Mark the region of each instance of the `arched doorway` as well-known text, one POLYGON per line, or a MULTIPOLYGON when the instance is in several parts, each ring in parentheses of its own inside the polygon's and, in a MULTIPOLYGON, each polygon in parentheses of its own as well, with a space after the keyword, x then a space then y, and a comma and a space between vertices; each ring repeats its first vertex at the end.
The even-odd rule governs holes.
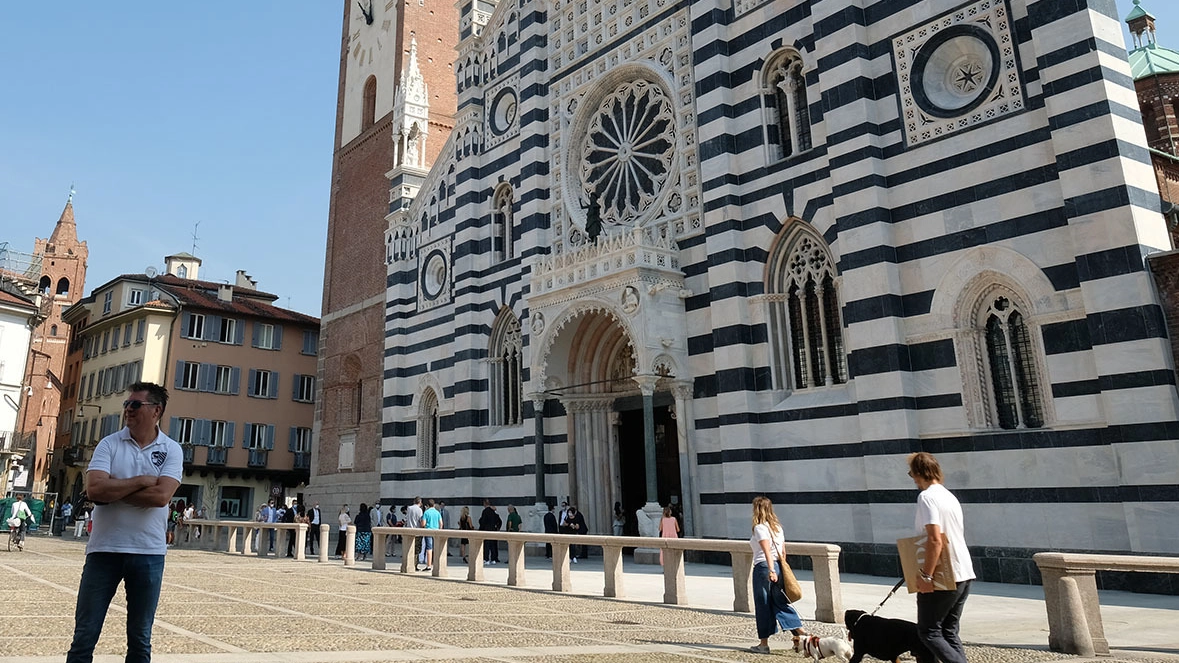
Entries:
POLYGON ((643 373, 641 367, 651 363, 633 341, 634 336, 628 318, 607 306, 587 306, 559 321, 557 334, 548 347, 543 368, 546 397, 558 399, 564 407, 566 425, 569 499, 580 508, 592 533, 612 533, 613 504, 620 502, 628 514, 628 531, 637 535, 634 512, 649 503, 682 503, 681 447, 673 412, 672 379, 643 373), (655 491, 649 489, 648 463, 642 383, 653 389, 655 491))

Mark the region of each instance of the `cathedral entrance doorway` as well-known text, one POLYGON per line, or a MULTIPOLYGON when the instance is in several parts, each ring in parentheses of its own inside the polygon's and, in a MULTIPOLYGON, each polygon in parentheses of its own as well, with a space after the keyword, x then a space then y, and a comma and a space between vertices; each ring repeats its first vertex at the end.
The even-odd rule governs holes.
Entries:
POLYGON ((620 412, 617 438, 620 469, 620 501, 627 516, 623 534, 630 536, 640 536, 635 513, 650 501, 665 506, 669 504, 682 504, 679 446, 671 395, 666 392, 655 393, 654 422, 655 427, 657 496, 647 496, 643 427, 643 415, 641 398, 631 397, 617 399, 615 406, 620 412))

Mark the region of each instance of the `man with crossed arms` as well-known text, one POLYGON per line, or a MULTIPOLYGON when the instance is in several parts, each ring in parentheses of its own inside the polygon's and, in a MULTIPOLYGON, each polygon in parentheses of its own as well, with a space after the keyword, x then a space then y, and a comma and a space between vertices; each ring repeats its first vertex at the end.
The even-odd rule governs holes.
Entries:
POLYGON ((162 585, 166 547, 165 534, 170 502, 181 481, 184 456, 181 447, 158 428, 168 401, 168 390, 154 383, 138 382, 130 385, 128 397, 123 403, 124 428, 102 439, 95 449, 86 475, 87 495, 96 505, 92 514, 92 528, 77 599, 73 640, 65 663, 90 663, 110 604, 120 582, 124 583, 127 599, 127 663, 148 663, 151 659, 151 631, 162 585))

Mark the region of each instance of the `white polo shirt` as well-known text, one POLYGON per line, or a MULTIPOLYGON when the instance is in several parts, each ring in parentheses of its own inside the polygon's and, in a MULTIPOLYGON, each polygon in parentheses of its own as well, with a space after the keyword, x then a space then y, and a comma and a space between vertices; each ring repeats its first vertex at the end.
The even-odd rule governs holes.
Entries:
MULTIPOLYGON (((92 514, 93 526, 86 553, 107 552, 159 555, 166 554, 166 530, 169 507, 137 507, 121 500, 107 504, 95 506, 92 514)), ((179 444, 160 431, 153 443, 142 449, 132 437, 127 427, 102 439, 96 447, 87 471, 105 471, 114 479, 125 479, 142 475, 165 476, 182 481, 183 453, 179 444)))

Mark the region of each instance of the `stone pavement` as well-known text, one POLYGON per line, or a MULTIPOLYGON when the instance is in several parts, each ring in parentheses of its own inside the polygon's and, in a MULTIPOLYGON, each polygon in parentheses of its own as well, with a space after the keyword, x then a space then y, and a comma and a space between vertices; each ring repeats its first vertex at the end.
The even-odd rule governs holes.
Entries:
MULTIPOLYGON (((573 595, 540 591, 552 581, 544 559, 529 559, 525 589, 505 588, 506 567, 488 566, 486 584, 467 583, 464 566, 451 567, 451 580, 370 570, 365 562, 346 569, 339 561, 323 564, 176 549, 168 554, 164 589, 153 635, 155 661, 162 663, 264 663, 416 661, 603 663, 638 660, 648 663, 709 660, 731 663, 788 659, 803 663, 780 635, 771 640, 775 658, 744 651, 755 642, 753 616, 731 612, 732 586, 725 567, 688 564, 687 590, 691 607, 661 606, 662 580, 658 567, 626 566, 626 599, 601 599, 601 564, 592 560, 572 567, 573 595)), ((0 566, 8 582, 0 594, 0 663, 61 662, 72 632, 72 612, 83 559, 83 542, 34 536, 24 553, 0 552, 0 566)), ((1032 663, 1079 658, 1046 652, 1047 628, 1040 588, 979 583, 966 608, 963 633, 971 663, 1032 663)), ((1102 661, 1179 661, 1179 598, 1102 592, 1102 611, 1114 655, 1102 661)), ((892 583, 878 577, 844 576, 843 607, 870 610, 886 595, 892 583)), ((99 663, 122 661, 124 619, 121 590, 109 615, 95 660, 99 663)), ((913 599, 902 590, 881 610, 881 615, 913 619, 913 599)), ((836 626, 809 622, 807 628, 819 634, 836 634, 836 626)), ((804 598, 799 607, 805 618, 814 609, 804 598)), ((805 591, 810 576, 799 573, 805 591)))

